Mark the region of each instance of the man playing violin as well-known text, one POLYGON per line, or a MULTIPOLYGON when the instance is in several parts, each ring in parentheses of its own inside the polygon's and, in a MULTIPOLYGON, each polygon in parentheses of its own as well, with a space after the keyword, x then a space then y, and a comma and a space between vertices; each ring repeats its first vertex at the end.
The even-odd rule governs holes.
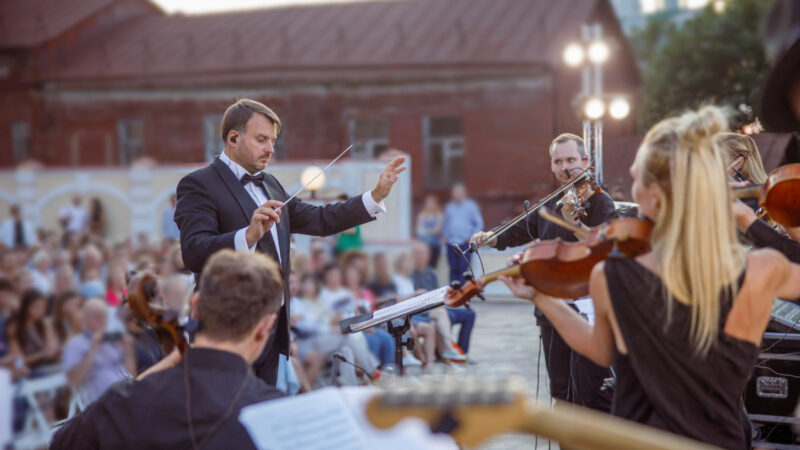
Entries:
POLYGON ((280 271, 277 264, 263 254, 222 250, 210 258, 203 271, 199 290, 191 300, 199 323, 193 346, 182 355, 176 351, 140 375, 137 381, 121 382, 113 386, 85 410, 62 426, 55 434, 50 449, 141 448, 254 448, 252 441, 238 420, 239 410, 246 405, 279 397, 281 393, 254 375, 251 365, 261 354, 268 340, 280 309, 283 291, 280 271))
MULTIPOLYGON (((610 410, 610 394, 600 390, 604 380, 610 376, 609 370, 595 364, 571 350, 546 317, 537 309, 535 313, 540 330, 550 382, 551 395, 556 399, 571 402, 606 412, 610 410)), ((612 198, 605 192, 595 193, 591 188, 583 187, 585 192, 579 195, 580 187, 573 193, 569 192, 560 198, 554 198, 543 206, 559 213, 568 221, 582 228, 597 226, 612 218, 615 208, 612 198)), ((479 246, 488 245, 500 249, 526 244, 536 239, 545 240, 559 238, 565 241, 578 241, 574 233, 539 216, 537 211, 495 238, 491 238, 489 232, 477 232, 470 240, 479 246)), ((582 139, 577 135, 564 133, 554 139, 549 148, 552 172, 557 181, 564 187, 589 166, 589 158, 582 139)), ((576 308, 570 299, 569 304, 576 308)))

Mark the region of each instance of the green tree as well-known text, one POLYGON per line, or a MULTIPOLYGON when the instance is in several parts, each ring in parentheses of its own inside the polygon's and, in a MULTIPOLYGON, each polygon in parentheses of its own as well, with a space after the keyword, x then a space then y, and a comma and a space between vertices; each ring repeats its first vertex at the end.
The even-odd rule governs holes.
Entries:
POLYGON ((754 121, 762 83, 768 69, 761 43, 761 25, 768 2, 761 0, 729 0, 723 13, 715 13, 710 6, 679 26, 662 17, 650 22, 647 27, 632 34, 631 40, 643 72, 643 103, 638 121, 643 130, 664 118, 709 103, 728 106, 736 110, 735 127, 754 121))

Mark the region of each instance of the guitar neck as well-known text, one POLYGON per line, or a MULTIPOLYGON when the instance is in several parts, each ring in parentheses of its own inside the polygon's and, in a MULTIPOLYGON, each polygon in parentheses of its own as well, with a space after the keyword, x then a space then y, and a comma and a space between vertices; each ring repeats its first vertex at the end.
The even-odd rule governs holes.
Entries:
POLYGON ((564 447, 580 449, 617 450, 638 450, 643 448, 661 450, 710 449, 715 447, 684 437, 575 405, 559 403, 556 407, 550 407, 549 403, 537 403, 530 400, 522 382, 517 379, 499 382, 489 379, 452 378, 416 385, 400 384, 373 398, 367 404, 366 413, 370 422, 378 428, 386 429, 409 417, 417 417, 427 422, 434 430, 445 424, 456 424, 445 429, 459 445, 470 447, 479 445, 495 435, 512 431, 530 433, 557 441, 564 447))
POLYGON ((560 404, 552 408, 540 405, 529 405, 521 422, 517 425, 516 430, 546 437, 557 441, 564 447, 583 449, 614 450, 636 450, 644 448, 666 450, 699 449, 711 449, 715 447, 677 435, 588 409, 568 404, 560 404))

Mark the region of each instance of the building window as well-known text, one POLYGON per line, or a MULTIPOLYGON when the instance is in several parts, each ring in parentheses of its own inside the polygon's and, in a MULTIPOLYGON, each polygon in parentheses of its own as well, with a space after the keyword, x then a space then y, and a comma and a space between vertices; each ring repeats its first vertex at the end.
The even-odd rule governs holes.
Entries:
POLYGON ((18 121, 16 122, 12 122, 11 126, 12 148, 14 161, 21 161, 30 157, 30 122, 18 121))
POLYGON ((203 120, 204 134, 205 162, 212 162, 215 158, 221 154, 224 148, 224 144, 220 135, 221 131, 221 127, 222 115, 217 114, 213 115, 206 115, 203 120))
POLYGON ((120 160, 120 164, 124 165, 128 165, 138 158, 144 155, 144 126, 142 120, 139 119, 135 120, 120 120, 118 123, 118 129, 120 160))
POLYGON ((351 150, 351 156, 355 158, 373 158, 378 156, 389 147, 388 124, 388 119, 381 117, 364 117, 350 119, 349 126, 350 143, 354 146, 351 150))
POLYGON ((462 181, 463 170, 464 142, 461 117, 456 116, 439 116, 424 118, 424 140, 426 171, 426 180, 428 188, 445 188, 462 181))

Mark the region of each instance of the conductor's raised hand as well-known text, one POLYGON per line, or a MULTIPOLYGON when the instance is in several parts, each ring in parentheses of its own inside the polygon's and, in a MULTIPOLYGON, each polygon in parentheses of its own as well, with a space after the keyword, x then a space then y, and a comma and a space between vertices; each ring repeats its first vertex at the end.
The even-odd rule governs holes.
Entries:
POLYGON ((403 165, 406 160, 405 156, 398 156, 389 163, 380 175, 375 187, 371 194, 376 203, 382 202, 389 194, 392 187, 399 178, 399 174, 408 168, 403 165))
POLYGON ((264 236, 275 223, 280 223, 280 217, 282 210, 276 208, 283 206, 282 202, 275 200, 269 200, 254 210, 250 223, 245 233, 248 246, 252 246, 264 236))

